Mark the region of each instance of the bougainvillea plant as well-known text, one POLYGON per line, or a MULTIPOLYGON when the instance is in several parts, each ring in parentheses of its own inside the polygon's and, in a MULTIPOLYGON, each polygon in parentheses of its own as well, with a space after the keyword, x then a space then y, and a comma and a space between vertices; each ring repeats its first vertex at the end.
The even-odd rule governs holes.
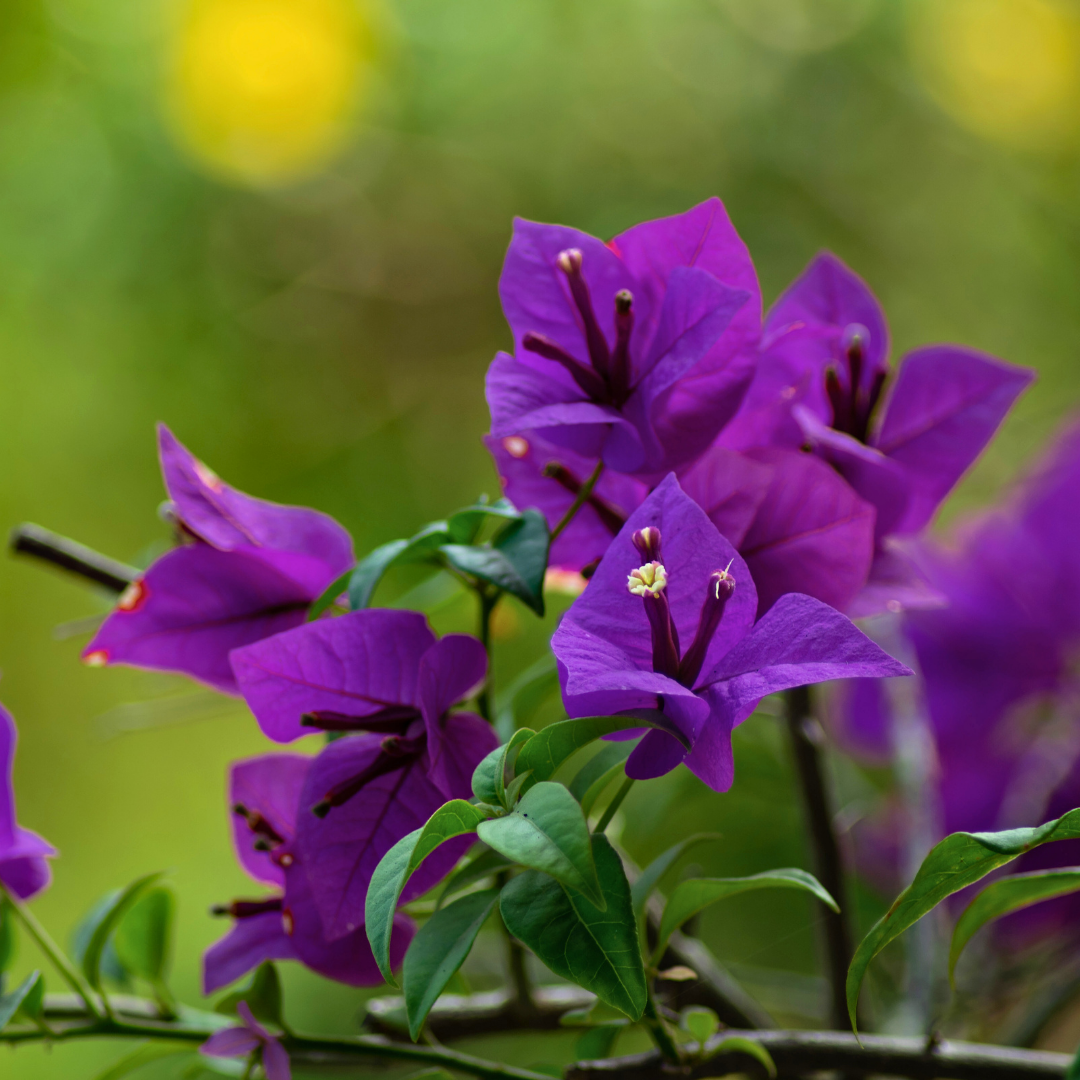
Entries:
POLYGON ((30 525, 15 531, 14 546, 114 590, 116 602, 82 655, 90 666, 122 664, 182 674, 245 702, 263 734, 286 748, 232 764, 221 814, 253 891, 215 906, 224 930, 203 957, 203 988, 213 1008, 179 1005, 167 984, 173 887, 156 871, 106 896, 80 927, 69 958, 26 906, 49 882, 50 844, 17 824, 11 780, 15 722, 0 708, 0 973, 21 927, 76 996, 49 994, 39 971, 0 995, 0 1042, 129 1039, 129 1051, 102 1075, 114 1079, 171 1056, 179 1076, 362 1075, 378 1060, 488 1079, 538 1080, 549 1073, 464 1055, 445 1044, 466 1035, 573 1027, 581 1034, 571 1076, 754 1075, 1065 1076, 1068 1058, 1035 1052, 866 1034, 859 994, 870 963, 889 943, 947 898, 969 889, 953 938, 950 969, 980 926, 1038 901, 1080 891, 1080 871, 1054 862, 1055 841, 1080 838, 1080 814, 1068 800, 1080 739, 999 741, 990 730, 1018 700, 1041 691, 1066 711, 1076 692, 1066 651, 1076 636, 1080 566, 1068 521, 1080 447, 1074 432, 1018 505, 989 519, 948 552, 923 536, 942 500, 982 452, 1032 373, 958 345, 919 348, 890 369, 885 314, 865 284, 833 255, 821 254, 763 318, 753 261, 716 198, 677 216, 641 224, 605 243, 572 228, 517 221, 499 287, 514 350, 497 354, 487 375, 491 451, 503 490, 357 558, 348 532, 321 512, 266 502, 229 487, 162 425, 158 444, 175 546, 140 572, 30 525), (916 655, 939 740, 945 824, 979 831, 932 835, 891 907, 857 944, 840 842, 812 686, 830 683, 841 706, 840 743, 895 750, 885 679, 917 684, 916 655), (618 827, 627 791, 684 767, 694 782, 722 794, 739 782, 732 732, 781 694, 815 863, 732 878, 669 875, 691 845, 717 838, 688 833, 647 866, 636 865, 618 827), (741 892, 796 889, 820 907, 825 946, 822 1012, 832 1032, 783 1031, 691 932, 694 915, 741 892), (277 964, 296 963, 345 986, 392 988, 367 1001, 367 1033, 312 1037, 290 1025, 277 964), (507 690, 492 683, 492 621, 500 605, 519 604, 541 616, 556 590, 572 593, 546 653, 507 690), (375 603, 388 569, 423 567, 476 597, 476 633, 435 634, 422 605, 375 603), (449 995, 482 930, 502 935, 507 981, 498 993, 449 995), (544 685, 559 689, 561 715, 533 729, 520 722, 514 701, 544 685), (1011 800, 1004 785, 1042 762, 1042 799, 1011 800), (615 1041, 635 1031, 654 1048, 633 1058, 612 1057, 615 1041), (900 641, 897 619, 914 645, 897 660, 879 641, 900 641), (1027 871, 970 888, 1019 857, 1027 871))

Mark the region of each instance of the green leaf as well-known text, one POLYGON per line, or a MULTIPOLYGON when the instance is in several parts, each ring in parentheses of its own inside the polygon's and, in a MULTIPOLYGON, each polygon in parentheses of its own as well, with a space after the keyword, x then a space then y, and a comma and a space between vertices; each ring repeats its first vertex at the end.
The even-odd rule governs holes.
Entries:
POLYGON ((246 1002, 255 1018, 283 1028, 283 1002, 279 975, 274 962, 264 961, 237 986, 217 1002, 213 1009, 217 1014, 236 1015, 239 1002, 246 1002))
POLYGON ((886 946, 948 896, 965 888, 1029 850, 1048 842, 1080 837, 1080 809, 1075 809, 1059 818, 1034 828, 1024 828, 992 833, 953 833, 937 844, 925 858, 912 883, 900 894, 886 913, 871 929, 858 947, 848 971, 846 993, 850 1019, 854 1030, 860 988, 870 961, 886 946))
POLYGON ((491 517, 507 519, 517 519, 520 515, 512 503, 507 498, 500 498, 493 503, 487 503, 482 499, 472 506, 460 510, 451 515, 447 522, 447 530, 452 542, 462 544, 473 544, 486 518, 491 517))
POLYGON ((1078 1050, 1065 1076, 1065 1080, 1080 1080, 1080 1050, 1078 1050))
POLYGON ((395 560, 409 545, 409 540, 400 539, 392 541, 377 548, 364 557, 351 573, 348 585, 349 604, 352 610, 360 610, 368 606, 378 584, 385 572, 395 560))
POLYGON ((324 591, 311 605, 308 611, 306 622, 315 621, 343 595, 347 592, 354 572, 350 569, 334 581, 324 591))
POLYGON ((652 891, 676 861, 691 848, 700 843, 721 838, 719 833, 706 833, 693 835, 677 843, 657 857, 643 871, 631 888, 632 903, 635 919, 640 919, 645 910, 645 906, 652 891))
POLYGON ((108 903, 103 905, 99 913, 99 917, 90 935, 82 960, 83 972, 93 989, 101 990, 102 958, 107 943, 121 920, 134 906, 163 876, 163 872, 156 872, 137 879, 125 888, 111 895, 108 903))
POLYGON ((482 841, 512 860, 532 869, 540 870, 586 895, 602 909, 604 902, 596 871, 588 825, 579 805, 566 788, 559 784, 544 782, 531 787, 512 812, 503 817, 482 822, 476 831, 482 841))
POLYGON ((786 888, 809 892, 835 911, 839 910, 835 901, 814 876, 800 869, 783 868, 746 877, 734 878, 712 878, 690 879, 679 884, 673 891, 664 909, 656 947, 653 954, 654 964, 659 964, 671 935, 690 917, 718 901, 743 892, 767 888, 786 888))
POLYGON ((508 739, 514 730, 525 725, 543 702, 558 688, 558 680, 556 662, 553 654, 549 651, 514 679, 512 683, 496 696, 496 716, 495 727, 504 741, 508 739))
POLYGON ((508 800, 507 787, 514 779, 516 762, 522 748, 536 733, 530 728, 523 728, 514 732, 504 746, 500 766, 495 775, 495 789, 498 800, 501 804, 509 809, 512 805, 512 800, 508 800))
POLYGON ((493 541, 493 546, 503 553, 525 584, 528 596, 519 596, 542 617, 544 613, 543 586, 548 562, 550 541, 549 529, 544 515, 535 509, 526 509, 519 518, 507 525, 493 541))
POLYGON ((0 997, 0 1031, 4 1030, 13 1017, 21 1010, 26 1010, 31 1017, 40 1016, 43 1000, 44 984, 41 972, 34 970, 14 990, 0 997))
POLYGON ((145 1065, 158 1060, 183 1054, 191 1054, 195 1052, 190 1043, 161 1041, 143 1043, 95 1076, 92 1080, 120 1080, 145 1065))
POLYGON ((495 906, 500 890, 494 889, 469 894, 438 910, 421 928, 412 942, 404 959, 402 981, 411 1038, 417 1040, 430 1010, 450 979, 467 957, 481 928, 495 906))
POLYGON ((175 896, 170 888, 162 886, 147 891, 129 910, 117 927, 114 942, 118 958, 128 971, 151 982, 156 982, 163 977, 168 961, 175 907, 175 896))
POLYGON ((581 767, 568 787, 572 794, 583 806, 583 811, 588 814, 596 800, 618 772, 635 745, 633 739, 606 743, 581 767), (585 807, 585 801, 588 797, 590 806, 585 807))
POLYGON ((516 772, 521 773, 531 769, 533 773, 533 783, 550 779, 561 765, 577 751, 591 742, 613 732, 644 727, 657 727, 673 735, 689 750, 689 742, 659 710, 635 710, 633 715, 590 717, 571 719, 548 725, 531 738, 520 751, 516 764, 516 772))
POLYGON ((16 937, 15 916, 10 902, 6 895, 0 895, 0 976, 10 967, 15 955, 16 945, 16 937))
POLYGON ((476 882, 492 876, 513 864, 505 856, 479 843, 480 852, 467 864, 450 877, 439 896, 437 907, 441 907, 450 896, 476 882))
POLYGON ((579 1061, 604 1059, 611 1056, 618 1036, 627 1025, 625 1020, 600 1024, 583 1033, 575 1043, 574 1052, 575 1059, 579 1061))
POLYGON ((711 1009, 701 1006, 692 1006, 682 1010, 680 1017, 680 1027, 685 1031, 690 1034, 693 1039, 702 1045, 718 1031, 720 1022, 717 1014, 711 1009))
POLYGON ((777 1071, 774 1061, 766 1048, 754 1040, 740 1036, 732 1036, 722 1040, 718 1045, 711 1050, 707 1056, 712 1057, 722 1053, 731 1052, 740 1052, 757 1060, 766 1070, 767 1076, 772 1078, 777 1076, 777 1071))
POLYGON ((401 892, 412 873, 428 855, 446 840, 477 831, 477 827, 487 819, 482 810, 464 800, 456 799, 441 806, 423 826, 404 837, 387 852, 374 871, 368 890, 365 906, 365 922, 368 939, 381 972, 388 983, 396 985, 389 963, 389 948, 394 915, 401 892))
MULTIPOLYGON (((94 931, 106 913, 121 894, 121 890, 111 890, 98 900, 75 928, 71 936, 71 952, 76 964, 81 966, 94 931)), ((116 953, 113 940, 109 939, 101 958, 100 969, 103 978, 107 978, 123 988, 129 988, 131 984, 129 974, 120 961, 116 953)))
POLYGON ((472 777, 472 790, 476 798, 487 804, 509 806, 506 800, 506 783, 514 777, 514 764, 522 745, 536 733, 530 729, 525 728, 514 732, 508 741, 491 752, 477 765, 472 777))
POLYGON ((955 988, 955 967, 965 946, 980 928, 992 920, 1042 901, 1080 890, 1080 867, 1013 875, 993 882, 978 894, 961 915, 954 929, 950 950, 949 965, 950 984, 955 988))
POLYGON ((503 889, 499 907, 507 928, 539 957, 552 971, 594 993, 604 1002, 635 1020, 641 1019, 647 1000, 646 979, 630 903, 630 891, 620 859, 604 836, 596 836, 594 843, 597 870, 606 906, 602 911, 580 892, 566 888, 547 875, 532 870, 518 875, 503 889))

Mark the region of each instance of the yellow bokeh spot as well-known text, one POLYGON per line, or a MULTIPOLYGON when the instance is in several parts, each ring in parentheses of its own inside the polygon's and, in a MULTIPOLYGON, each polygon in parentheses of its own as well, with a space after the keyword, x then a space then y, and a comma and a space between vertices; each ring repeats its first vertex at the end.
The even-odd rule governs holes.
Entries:
POLYGON ((250 184, 285 183, 319 169, 339 149, 348 131, 371 60, 368 31, 353 0, 186 0, 176 27, 168 92, 171 111, 180 139, 196 158, 216 173, 250 184))
POLYGON ((1076 126, 1080 24, 1074 9, 1052 0, 919 0, 910 6, 910 40, 915 61, 929 90, 946 110, 962 123, 980 133, 1018 146, 1055 146, 1076 126))

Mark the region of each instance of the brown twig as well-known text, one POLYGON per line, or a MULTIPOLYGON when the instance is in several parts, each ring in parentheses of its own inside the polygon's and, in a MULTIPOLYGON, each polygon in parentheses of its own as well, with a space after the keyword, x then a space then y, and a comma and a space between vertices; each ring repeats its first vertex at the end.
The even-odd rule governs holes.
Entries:
MULTIPOLYGON (((861 1044, 854 1035, 838 1032, 778 1031, 727 1031, 713 1038, 706 1046, 706 1053, 717 1048, 724 1039, 739 1036, 755 1041, 766 1049, 774 1061, 779 1078, 794 1078, 821 1071, 838 1070, 849 1076, 862 1077, 883 1075, 921 1080, 1038 1080, 1065 1077, 1072 1060, 1068 1055, 970 1043, 942 1041, 928 1054, 924 1037, 863 1036, 861 1044)), ((577 1063, 566 1071, 566 1080, 671 1080, 659 1054, 655 1051, 627 1057, 577 1063)), ((723 1051, 680 1073, 680 1080, 693 1080, 737 1074, 765 1076, 761 1063, 741 1052, 723 1051)))

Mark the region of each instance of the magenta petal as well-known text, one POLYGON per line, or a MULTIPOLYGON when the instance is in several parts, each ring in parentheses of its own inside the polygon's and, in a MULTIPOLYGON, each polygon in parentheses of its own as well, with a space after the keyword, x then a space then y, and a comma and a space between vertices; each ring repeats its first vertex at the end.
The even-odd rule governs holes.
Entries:
MULTIPOLYGON (((361 987, 381 985, 384 980, 374 957, 363 926, 352 932, 332 941, 326 939, 321 918, 312 898, 304 867, 297 862, 289 871, 285 900, 285 909, 290 930, 290 940, 298 958, 305 966, 325 977, 350 986, 361 987)), ((415 924, 406 916, 399 914, 395 916, 390 950, 391 966, 398 967, 415 932, 415 924)))
POLYGON ((466 698, 483 683, 487 670, 487 655, 482 644, 476 638, 462 634, 446 635, 425 653, 420 663, 418 679, 421 708, 428 737, 427 750, 431 771, 431 779, 444 791, 448 790, 444 754, 443 716, 451 706, 466 698))
POLYGON ((291 1080, 291 1069, 288 1055, 281 1043, 276 1039, 272 1038, 263 1043, 262 1064, 266 1080, 291 1080))
POLYGON ((674 737, 662 731, 650 730, 644 736, 628 757, 625 766, 625 775, 636 780, 652 779, 666 774, 676 768, 687 757, 687 751, 674 737))
POLYGON ((822 602, 805 595, 789 594, 780 599, 753 628, 702 680, 713 689, 715 699, 734 715, 753 705, 769 694, 796 686, 841 678, 865 677, 878 678, 913 674, 907 667, 891 657, 859 630, 848 618, 822 602))
MULTIPOLYGON (((766 460, 756 460, 746 455, 715 445, 678 480, 684 492, 698 504, 723 536, 741 550, 745 538, 763 501, 770 490, 774 469, 766 460)), ((761 583, 755 575, 760 604, 761 583)))
POLYGON ((625 288, 635 294, 635 317, 648 323, 651 313, 650 297, 637 295, 634 280, 621 259, 603 242, 576 229, 533 222, 518 218, 514 222, 514 230, 499 282, 499 293, 505 315, 514 335, 515 352, 522 353, 522 339, 527 332, 539 333, 553 340, 578 359, 587 360, 587 343, 563 273, 557 266, 559 252, 573 248, 582 251, 582 274, 590 290, 594 310, 601 330, 609 342, 615 341, 614 295, 625 288))
POLYGON ((16 823, 13 778, 13 768, 17 739, 17 730, 12 715, 0 704, 0 852, 13 845, 16 837, 16 823))
MULTIPOLYGON (((230 768, 229 807, 241 806, 265 819, 284 842, 293 839, 302 786, 312 759, 304 756, 291 754, 268 754, 235 763, 230 768)), ((260 837, 250 829, 243 816, 232 811, 231 816, 234 847, 241 865, 251 877, 258 881, 283 888, 285 884, 285 873, 268 852, 256 850, 254 846, 260 837)))
POLYGON ((227 1058, 245 1056, 249 1055, 261 1045, 261 1040, 245 1027, 236 1027, 217 1032, 199 1047, 200 1052, 208 1056, 227 1058))
MULTIPOLYGON (((333 786, 351 779, 371 764, 379 753, 380 737, 363 735, 341 739, 323 750, 313 764, 301 799, 297 845, 323 923, 325 935, 332 941, 356 930, 363 924, 366 893, 373 871, 384 854, 404 835, 422 826, 433 812, 447 800, 445 794, 429 779, 424 758, 367 783, 358 794, 320 819, 308 809, 320 801, 333 786)), ((403 902, 427 890, 451 869, 470 842, 464 837, 444 844, 423 863, 403 893, 403 902)), ((460 753, 449 733, 450 722, 444 752, 450 756, 447 772, 457 797, 470 797, 471 791, 458 762, 477 764, 496 741, 460 753)))
POLYGON ((875 553, 869 576, 865 586, 845 610, 851 618, 862 618, 888 611, 933 609, 941 607, 948 603, 946 596, 932 585, 921 571, 898 549, 886 537, 886 548, 875 553))
POLYGON ((285 932, 281 912, 271 911, 236 920, 230 931, 206 950, 203 959, 203 994, 208 995, 232 983, 267 960, 297 960, 296 951, 285 932))
POLYGON ((420 705, 415 682, 421 657, 436 641, 422 613, 369 609, 330 619, 315 621, 232 653, 232 665, 240 689, 264 732, 275 741, 286 742, 312 732, 300 723, 305 712, 328 711, 362 717, 390 704, 420 705))
POLYGON ((228 659, 232 650, 301 624, 314 595, 257 556, 238 551, 228 553, 201 543, 179 547, 157 560, 143 576, 131 602, 125 601, 109 616, 82 656, 89 663, 120 663, 149 669, 185 673, 224 692, 239 692, 228 659))
POLYGON ((583 391, 572 383, 556 377, 558 366, 553 364, 554 371, 549 375, 539 371, 504 352, 499 352, 489 367, 485 382, 485 392, 491 415, 491 431, 493 435, 504 436, 534 426, 522 421, 535 413, 543 414, 553 406, 588 403, 583 391))
POLYGON ((840 610, 846 610, 867 580, 874 552, 875 511, 831 467, 811 455, 796 451, 763 448, 746 452, 752 460, 773 469, 770 485, 752 524, 739 546, 757 586, 760 612, 765 613, 784 593, 806 593, 840 610))
POLYGON ((46 888, 51 883, 52 877, 51 867, 45 858, 37 856, 0 856, 0 882, 19 899, 24 901, 30 899, 46 888))
POLYGON ((904 468, 912 486, 908 509, 894 531, 913 534, 929 522, 939 504, 988 443, 1020 393, 1033 381, 1035 373, 970 349, 953 346, 936 346, 919 349, 907 355, 899 367, 896 383, 889 398, 881 428, 874 441, 879 450, 904 468))
POLYGON ((666 592, 684 649, 693 640, 710 573, 730 564, 736 587, 708 651, 703 670, 707 670, 752 626, 758 598, 749 570, 734 548, 719 534, 702 509, 684 494, 673 474, 668 476, 633 514, 612 543, 585 590, 566 615, 559 629, 573 625, 623 651, 638 670, 652 672, 651 640, 642 599, 628 592, 626 576, 643 562, 631 539, 634 532, 651 525, 660 529, 663 539, 663 560, 669 578, 666 592))
POLYGON ((734 763, 731 734, 734 728, 751 714, 754 706, 748 706, 740 712, 733 712, 726 703, 718 704, 713 699, 717 696, 710 689, 705 696, 715 705, 712 714, 702 729, 691 752, 687 755, 683 763, 704 783, 717 792, 729 791, 734 779, 734 763))
POLYGON ((707 362, 722 367, 738 352, 755 342, 761 327, 761 302, 757 276, 748 250, 734 228, 721 201, 714 197, 681 214, 642 223, 616 236, 611 243, 635 279, 635 321, 646 340, 652 337, 654 321, 659 318, 665 285, 676 267, 695 267, 710 274, 726 286, 746 292, 750 298, 739 310, 709 354, 707 362), (647 315, 642 300, 650 301, 647 315))
POLYGON ((188 529, 216 548, 226 551, 248 546, 297 553, 317 558, 326 567, 327 583, 346 571, 354 562, 351 538, 345 529, 327 515, 303 507, 285 506, 248 496, 224 483, 184 447, 164 424, 158 426, 159 451, 166 488, 180 518, 188 529))
MULTIPOLYGON (((499 439, 488 435, 484 441, 495 462, 504 494, 520 509, 534 508, 543 513, 551 530, 561 520, 574 500, 574 494, 554 479, 543 475, 544 466, 562 465, 580 485, 595 469, 596 461, 554 444, 531 431, 499 439)), ((648 489, 644 483, 609 469, 602 473, 593 492, 608 511, 603 518, 594 506, 586 504, 551 546, 549 565, 560 568, 578 570, 601 557, 628 516, 646 497, 648 489)))

